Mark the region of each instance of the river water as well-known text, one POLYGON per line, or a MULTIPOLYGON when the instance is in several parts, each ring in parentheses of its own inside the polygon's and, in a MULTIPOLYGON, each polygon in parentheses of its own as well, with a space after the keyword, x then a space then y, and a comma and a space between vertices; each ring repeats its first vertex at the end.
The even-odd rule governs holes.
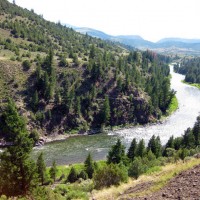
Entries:
POLYGON ((176 94, 179 104, 179 109, 172 115, 166 119, 164 121, 162 124, 157 124, 141 126, 136 127, 132 128, 115 131, 113 132, 111 131, 107 134, 102 134, 69 138, 69 139, 63 141, 59 141, 46 144, 44 146, 34 149, 33 154, 33 158, 36 158, 41 151, 43 151, 45 160, 48 165, 52 165, 51 164, 54 159, 58 165, 74 163, 83 162, 88 154, 90 152, 95 160, 105 159, 108 151, 112 145, 116 142, 117 138, 120 138, 125 146, 128 148, 133 138, 135 138, 139 140, 143 138, 147 144, 152 135, 160 136, 162 144, 165 144, 171 135, 177 136, 181 136, 187 128, 193 126, 200 111, 200 90, 194 87, 185 84, 180 81, 184 79, 184 76, 173 72, 172 68, 174 67, 170 66, 172 78, 171 81, 171 88, 177 92, 176 94))

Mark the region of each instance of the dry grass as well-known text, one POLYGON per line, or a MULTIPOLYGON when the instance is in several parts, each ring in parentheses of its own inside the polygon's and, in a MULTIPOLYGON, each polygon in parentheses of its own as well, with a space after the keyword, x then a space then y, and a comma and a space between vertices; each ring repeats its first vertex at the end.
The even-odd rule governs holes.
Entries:
POLYGON ((169 164, 163 167, 162 166, 162 171, 153 173, 150 175, 143 175, 137 180, 129 179, 128 183, 121 184, 121 185, 117 187, 113 186, 107 189, 105 189, 98 191, 93 191, 92 196, 95 200, 113 200, 120 199, 123 194, 123 199, 134 197, 143 196, 153 193, 159 190, 165 186, 169 181, 172 178, 181 172, 191 168, 196 165, 200 164, 200 159, 195 159, 193 158, 186 163, 180 162, 176 164, 169 164), (147 183, 148 182, 152 182, 151 186, 142 191, 131 193, 126 194, 126 192, 129 188, 133 188, 135 186, 139 184, 147 183))

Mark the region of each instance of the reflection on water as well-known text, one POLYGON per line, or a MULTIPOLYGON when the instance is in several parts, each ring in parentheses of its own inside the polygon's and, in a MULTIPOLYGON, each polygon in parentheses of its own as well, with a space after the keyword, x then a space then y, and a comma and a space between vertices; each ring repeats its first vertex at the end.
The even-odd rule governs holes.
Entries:
POLYGON ((184 79, 184 76, 173 72, 171 66, 171 72, 172 76, 171 83, 171 87, 177 92, 176 95, 178 99, 179 103, 179 109, 171 116, 165 120, 162 124, 150 125, 143 126, 111 132, 108 133, 108 135, 102 134, 91 136, 86 136, 74 138, 70 138, 64 141, 55 142, 46 145, 41 148, 43 149, 38 148, 34 150, 33 154, 34 158, 39 152, 43 151, 44 153, 47 164, 51 164, 53 159, 59 164, 66 164, 78 162, 83 162, 90 151, 95 160, 101 159, 105 159, 110 146, 116 142, 117 138, 121 138, 124 144, 128 147, 133 138, 137 138, 138 140, 142 138, 147 142, 152 135, 159 135, 162 143, 166 143, 166 142, 171 135, 177 136, 181 136, 187 128, 193 126, 199 113, 200 109, 200 90, 194 87, 184 84, 180 81, 184 79))

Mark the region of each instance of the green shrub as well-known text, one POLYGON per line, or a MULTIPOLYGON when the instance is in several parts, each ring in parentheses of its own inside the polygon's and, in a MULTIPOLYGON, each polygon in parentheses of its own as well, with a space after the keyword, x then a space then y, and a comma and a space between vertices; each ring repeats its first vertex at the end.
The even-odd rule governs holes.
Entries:
POLYGON ((69 191, 65 197, 67 197, 64 199, 69 200, 75 199, 88 200, 89 199, 86 193, 85 193, 81 191, 75 190, 71 190, 73 191, 69 191))
POLYGON ((24 70, 26 70, 26 71, 30 69, 31 65, 31 64, 29 60, 24 60, 22 64, 24 70))
POLYGON ((32 140, 33 138, 34 143, 38 142, 39 138, 39 134, 35 128, 34 130, 32 130, 29 136, 32 140))
POLYGON ((88 175, 83 169, 78 176, 78 178, 82 178, 84 180, 88 179, 88 175))
POLYGON ((141 174, 145 172, 145 166, 142 162, 141 158, 140 157, 138 158, 139 157, 135 158, 133 162, 131 164, 129 168, 128 173, 130 177, 134 177, 135 179, 139 179, 138 178, 141 174))
POLYGON ((93 180, 94 179, 95 188, 98 189, 100 189, 104 187, 108 187, 112 185, 118 185, 122 182, 126 182, 128 178, 128 174, 125 166, 121 164, 114 164, 112 163, 106 166, 106 167, 99 170, 95 172, 94 176, 93 180))

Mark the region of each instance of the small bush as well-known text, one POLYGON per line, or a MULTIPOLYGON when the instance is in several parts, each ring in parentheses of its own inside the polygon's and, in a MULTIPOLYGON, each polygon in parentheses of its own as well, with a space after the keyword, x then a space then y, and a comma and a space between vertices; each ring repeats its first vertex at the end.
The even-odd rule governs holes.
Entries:
POLYGON ((134 177, 135 179, 139 179, 138 178, 141 174, 145 172, 145 167, 141 160, 140 156, 139 158, 136 158, 131 164, 129 168, 128 173, 130 177, 134 177))
POLYGON ((10 59, 11 61, 15 61, 16 59, 13 55, 10 59))
POLYGON ((39 138, 39 132, 38 134, 37 130, 33 129, 35 130, 32 130, 29 136, 29 137, 33 139, 34 143, 38 142, 39 138))
POLYGON ((78 178, 82 178, 84 180, 88 179, 88 175, 87 174, 83 169, 78 176, 78 178))
POLYGON ((73 191, 69 191, 66 196, 66 200, 78 199, 87 200, 88 200, 88 198, 87 194, 81 191, 75 190, 71 190, 73 191))
POLYGON ((24 70, 27 71, 30 69, 31 65, 30 61, 28 60, 24 60, 26 61, 23 61, 22 65, 24 70))
POLYGON ((128 174, 126 168, 126 167, 121 164, 112 164, 112 163, 106 166, 106 167, 99 170, 95 172, 94 177, 94 181, 95 187, 96 189, 100 189, 104 187, 108 187, 112 185, 119 185, 121 181, 122 182, 126 182, 128 178, 128 174))

